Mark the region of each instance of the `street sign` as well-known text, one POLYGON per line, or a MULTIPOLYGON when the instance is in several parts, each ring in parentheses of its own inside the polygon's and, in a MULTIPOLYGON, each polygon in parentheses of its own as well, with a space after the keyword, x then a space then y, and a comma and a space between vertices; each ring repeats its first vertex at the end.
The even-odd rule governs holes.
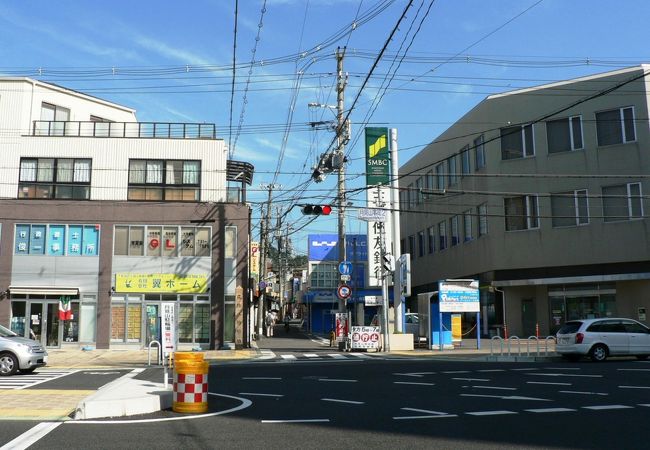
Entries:
POLYGON ((264 290, 266 288, 267 284, 265 281, 260 281, 259 284, 259 288, 260 290, 264 290))
POLYGON ((341 275, 340 277, 341 281, 350 281, 351 279, 351 275, 341 275))
POLYGON ((343 275, 349 275, 352 273, 353 267, 351 262, 347 261, 344 261, 339 263, 338 268, 340 274, 343 275))
POLYGON ((358 209, 358 219, 363 221, 370 222, 385 222, 387 215, 387 209, 371 208, 366 208, 364 209, 358 209))
POLYGON ((350 297, 352 291, 350 287, 344 284, 339 286, 337 290, 337 294, 340 299, 346 299, 350 297))
POLYGON ((380 328, 376 326, 353 326, 351 329, 351 349, 378 349, 379 345, 379 340, 380 328))

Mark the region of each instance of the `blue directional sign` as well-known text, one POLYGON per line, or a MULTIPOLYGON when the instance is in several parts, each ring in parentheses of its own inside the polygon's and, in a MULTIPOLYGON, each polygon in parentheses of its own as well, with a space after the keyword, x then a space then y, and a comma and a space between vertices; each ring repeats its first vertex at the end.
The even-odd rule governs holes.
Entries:
POLYGON ((352 263, 348 261, 339 262, 338 269, 341 275, 350 275, 352 272, 352 263))

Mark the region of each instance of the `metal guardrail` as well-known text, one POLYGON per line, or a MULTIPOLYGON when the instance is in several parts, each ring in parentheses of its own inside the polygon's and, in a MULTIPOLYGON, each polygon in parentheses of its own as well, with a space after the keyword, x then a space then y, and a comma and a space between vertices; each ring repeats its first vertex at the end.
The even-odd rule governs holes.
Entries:
MULTIPOLYGON (((508 339, 504 339, 499 336, 493 336, 490 341, 490 356, 504 356, 504 345, 505 343, 507 355, 505 356, 522 356, 522 340, 516 336, 512 336, 508 339), (499 341, 499 354, 495 353, 495 342, 499 341), (516 353, 515 355, 513 347, 516 343, 516 353)), ((526 344, 525 353, 526 356, 531 356, 531 350, 530 349, 531 343, 534 343, 535 350, 532 354, 532 356, 549 356, 549 341, 555 342, 555 336, 548 336, 542 340, 535 336, 530 336, 525 340, 526 344), (543 341, 543 355, 542 353, 541 344, 543 341)))
POLYGON ((105 122, 83 121, 43 121, 39 120, 33 122, 32 136, 94 137, 103 138, 155 138, 178 139, 216 139, 216 125, 208 123, 176 123, 154 122, 105 122))

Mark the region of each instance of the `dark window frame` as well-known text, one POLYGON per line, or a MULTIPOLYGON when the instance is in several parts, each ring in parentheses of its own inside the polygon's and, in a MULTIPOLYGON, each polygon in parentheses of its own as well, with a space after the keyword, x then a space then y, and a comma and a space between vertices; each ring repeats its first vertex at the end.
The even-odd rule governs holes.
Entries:
POLYGON ((32 200, 30 199, 67 200, 90 200, 91 196, 92 172, 92 158, 76 158, 72 157, 68 158, 42 157, 21 157, 19 163, 19 170, 18 191, 17 198, 32 200), (51 169, 52 173, 51 181, 38 181, 39 162, 49 160, 53 161, 51 169), (59 163, 64 160, 72 161, 71 172, 72 181, 58 181, 57 178, 59 174, 59 163), (88 181, 74 181, 75 177, 75 166, 78 161, 88 161, 88 181), (34 169, 35 175, 35 180, 24 180, 23 167, 23 163, 29 161, 35 161, 36 165, 34 169), (43 189, 49 188, 49 195, 46 197, 40 197, 35 195, 29 196, 21 196, 21 192, 29 192, 30 187, 35 191, 44 192, 43 189), (71 188, 72 196, 62 196, 62 188, 71 188), (74 195, 80 192, 85 195, 74 195), (74 189, 77 188, 87 188, 85 189, 74 189))
POLYGON ((146 159, 136 158, 129 159, 128 178, 128 201, 153 201, 147 198, 133 198, 131 194, 132 190, 145 190, 150 189, 160 191, 161 197, 160 201, 196 202, 200 201, 201 194, 202 160, 182 159, 164 159, 148 158, 146 159), (176 183, 168 183, 169 177, 167 169, 168 163, 173 163, 178 162, 183 163, 180 182, 176 183), (162 182, 147 182, 147 171, 148 163, 161 163, 162 182), (185 171, 185 163, 198 163, 197 172, 197 183, 185 183, 182 178, 185 171), (144 182, 131 182, 132 162, 144 162, 145 171, 144 178, 144 182), (181 191, 194 191, 194 198, 186 200, 174 198, 168 199, 167 196, 172 192, 178 192, 181 191))

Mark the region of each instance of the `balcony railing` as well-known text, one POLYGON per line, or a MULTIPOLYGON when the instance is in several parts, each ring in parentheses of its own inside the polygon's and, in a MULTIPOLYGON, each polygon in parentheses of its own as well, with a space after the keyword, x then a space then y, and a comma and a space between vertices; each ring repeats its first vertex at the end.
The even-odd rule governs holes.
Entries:
POLYGON ((173 139, 216 139, 216 128, 214 124, 147 122, 105 122, 83 121, 34 121, 32 130, 33 136, 95 137, 108 138, 150 138, 173 139))

